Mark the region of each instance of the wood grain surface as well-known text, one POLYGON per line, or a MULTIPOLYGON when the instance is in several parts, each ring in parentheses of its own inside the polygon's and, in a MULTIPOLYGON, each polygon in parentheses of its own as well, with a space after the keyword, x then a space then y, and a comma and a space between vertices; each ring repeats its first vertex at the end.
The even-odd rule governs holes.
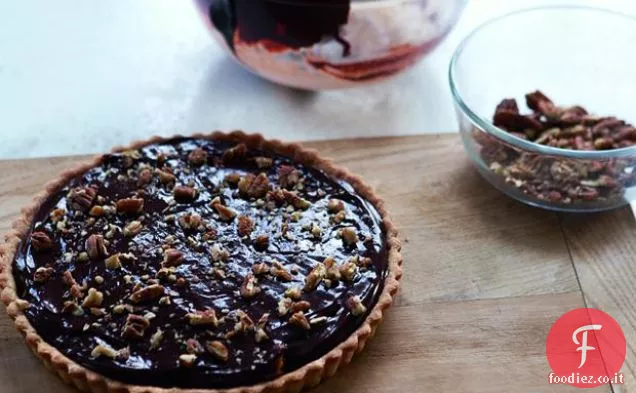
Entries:
MULTIPOLYGON (((507 392, 574 392, 579 390, 567 385, 548 385, 550 369, 545 356, 545 338, 553 322, 565 312, 586 305, 602 309, 617 319, 625 332, 628 342, 627 360, 623 368, 626 384, 599 387, 588 391, 609 392, 636 392, 636 307, 634 303, 636 274, 633 269, 636 244, 630 240, 636 233, 636 225, 627 210, 591 215, 561 215, 529 207, 508 198, 488 185, 471 166, 456 135, 330 141, 307 144, 364 177, 386 201, 404 242, 405 273, 400 296, 368 348, 333 378, 317 388, 315 392, 507 392)), ((0 393, 49 393, 74 391, 48 372, 28 350, 6 316, 0 316, 0 393)), ((21 207, 52 177, 82 157, 61 157, 32 160, 0 161, 0 231, 5 232, 21 207)))

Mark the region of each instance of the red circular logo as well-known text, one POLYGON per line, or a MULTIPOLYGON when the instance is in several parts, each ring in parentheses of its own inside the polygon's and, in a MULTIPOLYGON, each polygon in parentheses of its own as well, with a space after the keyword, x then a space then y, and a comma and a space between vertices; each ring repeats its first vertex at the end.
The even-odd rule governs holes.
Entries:
POLYGON ((623 364, 626 356, 626 342, 624 334, 618 323, 608 314, 600 310, 589 308, 580 308, 568 312, 559 318, 553 325, 547 336, 546 351, 547 358, 553 372, 548 377, 549 383, 566 384, 582 388, 590 388, 609 383, 623 383, 619 370, 623 364))

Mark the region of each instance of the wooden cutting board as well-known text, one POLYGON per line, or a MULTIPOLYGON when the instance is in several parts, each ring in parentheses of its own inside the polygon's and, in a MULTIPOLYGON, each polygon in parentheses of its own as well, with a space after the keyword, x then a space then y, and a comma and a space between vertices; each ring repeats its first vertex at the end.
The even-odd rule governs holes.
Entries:
MULTIPOLYGON (((486 392, 576 392, 576 387, 548 385, 549 366, 545 356, 545 340, 551 324, 566 311, 585 306, 601 308, 619 321, 627 338, 627 360, 623 368, 625 384, 599 387, 591 391, 636 392, 636 302, 634 259, 636 252, 636 225, 628 210, 586 215, 557 214, 529 207, 507 198, 484 181, 471 166, 457 135, 441 135, 307 143, 364 177, 387 202, 404 242, 405 272, 400 296, 368 348, 343 370, 315 390, 320 393, 486 392)), ((4 313, 0 316, 0 393, 48 393, 73 391, 46 370, 27 349, 4 313)), ((0 231, 6 232, 22 205, 53 176, 82 157, 62 157, 31 160, 0 161, 0 231)))

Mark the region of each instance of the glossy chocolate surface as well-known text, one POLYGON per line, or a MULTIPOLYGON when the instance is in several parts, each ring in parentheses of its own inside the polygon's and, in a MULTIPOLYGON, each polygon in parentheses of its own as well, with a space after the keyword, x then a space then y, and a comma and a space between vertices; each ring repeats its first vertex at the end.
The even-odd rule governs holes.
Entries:
POLYGON ((101 166, 92 169, 49 197, 36 215, 33 232, 44 232, 53 243, 48 251, 38 239, 22 242, 13 267, 19 296, 31 303, 25 315, 44 339, 77 363, 111 378, 133 384, 168 387, 215 388, 249 385, 271 379, 315 360, 344 340, 359 326, 379 297, 388 270, 384 229, 377 211, 354 191, 349 184, 267 152, 231 150, 235 156, 226 153, 231 144, 201 140, 177 139, 129 153, 108 155, 101 166), (251 197, 240 191, 232 178, 235 173, 245 178, 247 174, 266 173, 268 195, 251 197), (301 299, 311 305, 304 313, 310 329, 289 321, 293 311, 280 315, 279 302, 291 304, 289 288, 298 288, 300 295, 293 307, 304 309, 301 299), (314 290, 306 278, 329 256, 334 258, 336 271, 346 265, 351 269, 333 277, 323 271, 314 290), (163 296, 134 302, 130 294, 152 284, 164 287, 163 296), (188 314, 214 309, 218 324, 192 325, 188 314), (143 209, 123 214, 124 204, 117 213, 117 201, 124 198, 143 198, 143 209), (138 336, 124 334, 129 313, 138 315, 147 322, 136 326, 138 336), (206 350, 208 341, 220 341, 228 350, 227 361, 206 350), (173 196, 175 187, 188 185, 197 190, 194 201, 173 196), (106 256, 86 243, 91 234, 104 236, 106 256), (184 257, 176 263, 166 262, 166 249, 178 249, 184 257), (103 295, 102 303, 90 308, 89 287, 103 295), (77 198, 77 191, 90 187, 97 191, 94 198, 77 198), (206 152, 202 166, 190 153, 198 147, 206 152), (252 274, 256 280, 252 293, 245 293, 245 282, 252 274), (108 355, 92 352, 98 344, 118 352, 108 355), (234 212, 236 217, 219 216, 219 203, 234 212), (343 227, 358 235, 350 245, 342 231, 343 227), (252 265, 266 263, 268 272, 257 271, 252 265), (353 295, 360 298, 357 310, 351 307, 353 295), (254 225, 242 228, 243 237, 237 228, 249 221, 254 225), (264 314, 270 314, 266 323, 257 323, 264 314), (292 275, 278 274, 276 266, 292 275), (108 258, 119 254, 118 264, 108 258), (136 220, 142 227, 129 224, 136 220), (267 234, 268 244, 261 242, 267 234))

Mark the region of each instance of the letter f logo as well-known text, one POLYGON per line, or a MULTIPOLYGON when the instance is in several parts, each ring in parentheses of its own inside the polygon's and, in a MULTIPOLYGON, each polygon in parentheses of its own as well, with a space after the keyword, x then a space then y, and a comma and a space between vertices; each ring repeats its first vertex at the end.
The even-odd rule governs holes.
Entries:
POLYGON ((586 360, 586 355, 588 350, 595 350, 596 348, 587 345, 588 341, 588 330, 601 330, 602 325, 586 325, 580 327, 573 332, 572 339, 575 344, 580 346, 576 350, 581 352, 581 361, 578 367, 579 369, 585 364, 586 360), (577 335, 582 332, 581 342, 578 341, 577 335))

